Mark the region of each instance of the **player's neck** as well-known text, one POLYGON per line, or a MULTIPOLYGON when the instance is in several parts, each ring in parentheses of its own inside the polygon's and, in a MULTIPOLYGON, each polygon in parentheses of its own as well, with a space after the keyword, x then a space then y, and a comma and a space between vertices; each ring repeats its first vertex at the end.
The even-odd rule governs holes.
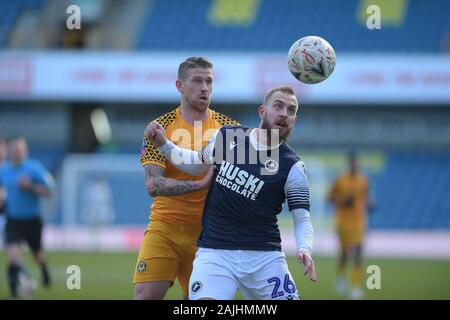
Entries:
POLYGON ((192 125, 194 125, 195 120, 196 121, 204 121, 208 119, 209 113, 209 107, 204 110, 197 110, 192 107, 188 106, 184 106, 183 103, 180 107, 180 113, 182 118, 188 123, 192 125))

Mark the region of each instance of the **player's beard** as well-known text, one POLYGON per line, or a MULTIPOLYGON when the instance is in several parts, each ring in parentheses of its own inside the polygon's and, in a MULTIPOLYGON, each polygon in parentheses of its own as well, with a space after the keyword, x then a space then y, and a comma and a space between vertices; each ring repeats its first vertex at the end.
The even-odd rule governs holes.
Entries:
POLYGON ((186 100, 189 105, 190 105, 191 109, 192 109, 198 112, 203 112, 208 109, 208 108, 210 104, 210 99, 206 100, 202 100, 199 98, 198 97, 193 99, 192 100, 187 97, 186 96, 186 100))
POLYGON ((270 123, 266 116, 262 121, 261 128, 267 130, 267 134, 271 134, 271 129, 279 131, 278 132, 278 134, 280 143, 287 143, 287 141, 290 135, 293 128, 294 127, 290 126, 286 123, 287 125, 288 126, 282 129, 274 128, 275 124, 270 123))

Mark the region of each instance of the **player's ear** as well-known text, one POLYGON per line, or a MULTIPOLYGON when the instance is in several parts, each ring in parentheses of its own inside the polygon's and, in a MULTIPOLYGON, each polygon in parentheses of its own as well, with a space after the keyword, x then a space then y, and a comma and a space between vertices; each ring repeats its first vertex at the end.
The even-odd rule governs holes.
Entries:
POLYGON ((265 109, 264 105, 260 105, 258 108, 258 112, 260 119, 263 119, 265 115, 266 110, 265 109))
POLYGON ((181 93, 183 93, 184 89, 183 91, 183 83, 182 81, 178 79, 177 81, 176 79, 176 86, 177 90, 181 93))

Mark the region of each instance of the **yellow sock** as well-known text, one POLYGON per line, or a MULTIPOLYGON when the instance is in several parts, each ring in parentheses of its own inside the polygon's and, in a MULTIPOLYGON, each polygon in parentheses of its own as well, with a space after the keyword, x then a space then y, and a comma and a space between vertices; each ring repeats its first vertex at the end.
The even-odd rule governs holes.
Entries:
POLYGON ((361 286, 362 281, 362 277, 363 269, 362 265, 355 265, 352 271, 351 281, 352 287, 357 287, 361 286))

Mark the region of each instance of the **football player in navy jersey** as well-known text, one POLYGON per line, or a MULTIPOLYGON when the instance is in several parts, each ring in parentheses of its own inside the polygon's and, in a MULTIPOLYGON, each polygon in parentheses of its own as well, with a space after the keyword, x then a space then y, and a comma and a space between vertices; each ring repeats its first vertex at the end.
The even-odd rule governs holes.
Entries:
POLYGON ((298 104, 294 91, 290 86, 275 87, 266 93, 263 104, 257 109, 261 121, 258 128, 249 128, 241 126, 224 126, 220 128, 205 147, 197 152, 181 148, 166 138, 163 127, 156 123, 152 123, 147 127, 146 135, 168 160, 178 168, 192 175, 200 175, 210 168, 211 164, 215 165, 215 173, 206 199, 202 220, 202 231, 198 241, 199 248, 197 252, 190 281, 189 299, 215 299, 226 300, 233 299, 238 289, 246 299, 282 299, 299 299, 299 295, 288 268, 284 254, 281 250, 281 240, 276 217, 282 210, 282 205, 286 200, 293 217, 298 261, 305 265, 305 275, 309 274, 311 281, 318 281, 312 257, 313 237, 313 229, 310 217, 309 187, 304 165, 298 156, 286 142, 297 118, 298 104))

